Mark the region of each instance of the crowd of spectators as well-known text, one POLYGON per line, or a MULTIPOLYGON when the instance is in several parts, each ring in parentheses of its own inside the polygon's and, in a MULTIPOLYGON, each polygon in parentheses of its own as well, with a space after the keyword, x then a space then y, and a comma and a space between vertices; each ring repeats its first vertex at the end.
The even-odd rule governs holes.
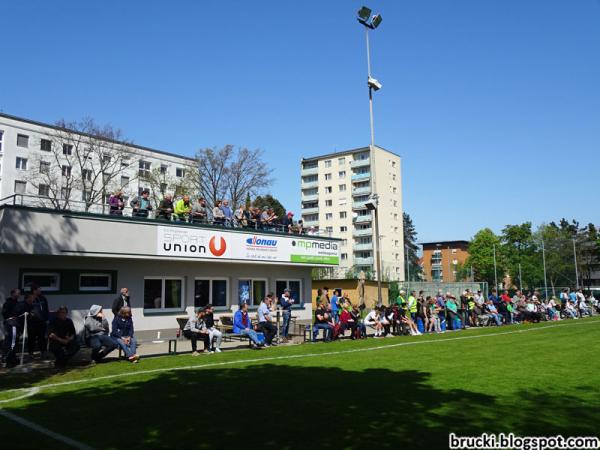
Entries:
MULTIPOLYGON (((169 221, 177 221, 234 228, 246 228, 312 235, 318 233, 314 227, 305 228, 302 220, 294 221, 294 212, 287 212, 281 217, 277 215, 273 208, 269 206, 260 207, 247 207, 244 203, 240 206, 234 210, 227 199, 219 200, 212 206, 205 198, 199 197, 196 201, 192 201, 189 195, 184 195, 175 200, 171 194, 165 194, 154 211, 149 191, 145 190, 129 202, 133 217, 148 218, 153 216, 157 219, 169 221)), ((125 197, 122 191, 118 191, 109 197, 109 214, 114 215, 122 215, 126 205, 125 197)))

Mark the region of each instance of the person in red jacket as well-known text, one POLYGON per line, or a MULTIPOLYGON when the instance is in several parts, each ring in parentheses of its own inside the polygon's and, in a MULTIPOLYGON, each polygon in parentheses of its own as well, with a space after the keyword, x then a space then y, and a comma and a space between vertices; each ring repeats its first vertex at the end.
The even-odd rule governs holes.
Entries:
POLYGON ((340 333, 342 336, 344 332, 349 329, 351 330, 351 339, 354 340, 356 336, 357 323, 348 309, 344 308, 341 313, 339 317, 340 325, 340 333))

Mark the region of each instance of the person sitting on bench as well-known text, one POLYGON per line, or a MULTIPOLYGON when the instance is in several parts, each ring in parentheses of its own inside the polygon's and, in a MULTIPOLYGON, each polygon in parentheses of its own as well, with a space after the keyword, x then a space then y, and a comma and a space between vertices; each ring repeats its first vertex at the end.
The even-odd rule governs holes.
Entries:
POLYGON ((189 318, 183 330, 184 337, 191 340, 192 352, 192 356, 197 356, 200 354, 197 349, 197 341, 201 339, 204 343, 204 348, 201 352, 210 348, 210 341, 209 334, 204 321, 205 312, 204 308, 197 308, 195 311, 195 315, 189 318))
POLYGON ((55 366, 58 368, 64 368, 71 357, 77 353, 80 347, 77 342, 75 328, 72 320, 67 317, 68 310, 66 306, 62 306, 57 309, 55 319, 50 322, 48 333, 50 351, 55 355, 55 366))
POLYGON ((258 336, 256 332, 252 327, 251 319, 248 314, 248 303, 242 303, 239 309, 235 312, 234 316, 233 325, 233 333, 248 336, 255 348, 261 346, 258 336))
POLYGON ((131 308, 123 306, 120 310, 117 316, 113 319, 111 336, 115 339, 118 345, 123 351, 128 360, 133 363, 137 363, 139 357, 136 352, 137 350, 137 342, 134 336, 134 328, 132 319, 131 308))
POLYGON ((270 315, 272 303, 272 294, 268 294, 265 298, 260 304, 258 310, 258 328, 265 336, 265 342, 264 346, 268 347, 271 345, 277 331, 271 320, 271 315, 270 315))
POLYGON ((215 326, 215 322, 213 314, 213 305, 209 303, 205 306, 204 311, 204 323, 209 334, 210 353, 214 352, 213 351, 213 344, 214 346, 214 351, 220 354, 221 350, 222 333, 215 326))
POLYGON ((98 305, 92 305, 84 322, 84 329, 87 343, 92 350, 91 358, 94 362, 98 362, 119 346, 113 338, 109 336, 109 325, 107 320, 104 316, 102 306, 98 305))

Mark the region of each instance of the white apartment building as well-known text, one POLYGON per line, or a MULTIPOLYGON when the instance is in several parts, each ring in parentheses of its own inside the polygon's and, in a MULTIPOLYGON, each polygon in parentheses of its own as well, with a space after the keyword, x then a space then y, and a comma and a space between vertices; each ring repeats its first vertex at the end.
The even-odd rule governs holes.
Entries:
MULTIPOLYGON (((17 202, 34 206, 49 206, 49 186, 40 180, 36 180, 36 176, 46 170, 51 173, 56 173, 56 179, 59 185, 61 177, 68 189, 69 209, 83 209, 86 192, 78 185, 68 185, 67 177, 75 175, 75 171, 80 170, 76 165, 71 166, 68 161, 73 155, 72 143, 60 142, 59 135, 77 135, 75 132, 62 131, 56 126, 0 113, 0 200, 18 194, 17 202)), ((123 144, 118 167, 111 167, 118 174, 111 177, 110 190, 123 189, 126 198, 139 193, 143 188, 150 188, 140 175, 158 168, 165 178, 175 179, 182 178, 185 173, 185 168, 193 162, 193 158, 186 157, 133 144, 123 144)), ((97 165, 99 161, 90 161, 89 165, 97 165)), ((62 192, 55 197, 67 196, 62 192)), ((90 170, 87 175, 91 176, 94 171, 90 170)))
POLYGON ((378 146, 342 151, 301 160, 301 185, 302 217, 305 227, 315 227, 321 232, 342 239, 340 266, 336 276, 343 277, 345 272, 352 268, 358 272, 362 270, 376 274, 376 267, 374 214, 364 205, 373 191, 379 195, 379 231, 380 235, 383 279, 396 280, 404 280, 404 253, 402 208, 401 157, 378 146))

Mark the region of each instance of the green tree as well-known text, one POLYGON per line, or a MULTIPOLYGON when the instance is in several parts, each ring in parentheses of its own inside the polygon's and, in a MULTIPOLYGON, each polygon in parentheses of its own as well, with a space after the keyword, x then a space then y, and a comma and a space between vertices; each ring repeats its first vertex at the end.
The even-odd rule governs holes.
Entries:
POLYGON ((503 229, 500 237, 502 245, 501 250, 506 265, 506 269, 516 287, 531 288, 541 285, 543 278, 543 269, 541 263, 541 249, 534 239, 531 222, 526 222, 520 225, 508 225, 503 229))
POLYGON ((580 271, 580 277, 582 286, 589 289, 592 283, 592 273, 597 270, 600 265, 600 236, 595 225, 590 223, 579 231, 577 241, 578 259, 578 263, 580 271))
POLYGON ((419 247, 417 243, 417 233, 415 227, 409 214, 403 211, 403 236, 404 248, 406 253, 405 257, 408 261, 410 280, 419 280, 421 279, 420 275, 422 271, 422 267, 419 263, 419 257, 418 255, 419 247))
POLYGON ((469 258, 464 266, 473 267, 473 273, 475 280, 488 282, 489 286, 494 286, 494 245, 496 250, 496 259, 498 283, 502 281, 506 272, 506 265, 502 253, 500 238, 489 228, 484 228, 474 236, 469 245, 469 258))
POLYGON ((272 208, 277 216, 280 218, 284 217, 286 213, 285 207, 274 197, 270 194, 263 196, 257 196, 252 203, 252 206, 257 207, 262 209, 267 208, 272 208))
POLYGON ((578 226, 573 227, 573 225, 562 219, 558 226, 555 222, 541 225, 536 232, 536 237, 540 244, 544 246, 545 252, 547 281, 551 287, 553 295, 556 295, 556 288, 560 286, 575 286, 575 277, 573 257, 573 238, 576 234, 578 226))

